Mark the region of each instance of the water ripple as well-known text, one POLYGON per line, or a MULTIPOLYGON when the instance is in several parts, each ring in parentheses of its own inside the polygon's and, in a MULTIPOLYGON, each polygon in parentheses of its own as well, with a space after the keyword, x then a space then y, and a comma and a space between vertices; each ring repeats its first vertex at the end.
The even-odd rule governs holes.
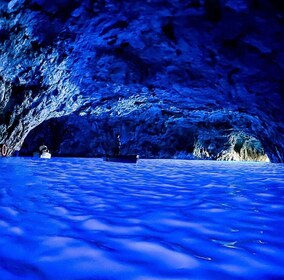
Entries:
POLYGON ((46 161, 38 159, 20 158, 1 158, 2 168, 0 199, 0 279, 213 279, 276 279, 284 278, 283 268, 284 264, 284 203, 283 164, 236 163, 204 161, 160 160, 139 160, 138 164, 105 163, 100 159, 53 159, 46 161))

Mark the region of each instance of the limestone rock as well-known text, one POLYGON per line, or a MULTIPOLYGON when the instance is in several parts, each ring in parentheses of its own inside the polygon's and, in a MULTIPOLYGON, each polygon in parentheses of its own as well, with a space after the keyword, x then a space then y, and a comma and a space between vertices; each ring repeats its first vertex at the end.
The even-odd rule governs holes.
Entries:
POLYGON ((9 156, 17 149, 24 155, 30 154, 44 138, 56 155, 77 156, 98 156, 106 152, 116 132, 122 134, 122 148, 124 153, 138 153, 143 157, 225 159, 236 160, 267 160, 266 155, 272 162, 283 162, 284 155, 283 134, 283 78, 284 70, 283 39, 283 6, 276 1, 249 1, 207 0, 173 1, 159 0, 145 1, 77 0, 67 1, 19 0, 0 3, 0 144, 7 143, 9 156), (241 148, 236 151, 234 146, 241 141, 241 148))

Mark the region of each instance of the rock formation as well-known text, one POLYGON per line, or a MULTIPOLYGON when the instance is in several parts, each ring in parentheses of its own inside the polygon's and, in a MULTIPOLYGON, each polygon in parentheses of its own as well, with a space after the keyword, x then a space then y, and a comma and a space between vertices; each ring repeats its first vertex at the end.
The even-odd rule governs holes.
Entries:
POLYGON ((284 158, 283 134, 284 130, 282 109, 283 103, 284 46, 283 21, 284 5, 275 0, 187 0, 165 1, 161 0, 129 1, 88 0, 84 1, 13 0, 0 2, 0 144, 7 143, 9 156, 17 149, 24 155, 30 154, 44 140, 55 156, 98 156, 110 151, 115 133, 121 133, 122 153, 139 153, 141 157, 220 159, 224 160, 249 160, 283 162, 284 158))

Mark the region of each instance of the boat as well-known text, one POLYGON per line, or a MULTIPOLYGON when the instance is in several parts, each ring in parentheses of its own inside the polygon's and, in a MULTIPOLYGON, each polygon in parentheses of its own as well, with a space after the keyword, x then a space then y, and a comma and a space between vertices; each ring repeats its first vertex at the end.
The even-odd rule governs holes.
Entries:
POLYGON ((47 152, 42 152, 42 155, 41 153, 40 158, 49 159, 51 158, 51 153, 47 152))
POLYGON ((47 152, 42 152, 41 154, 38 152, 34 152, 33 155, 33 157, 42 158, 46 159, 50 159, 51 157, 51 153, 47 152))
POLYGON ((139 158, 139 155, 105 155, 103 158, 104 161, 114 162, 131 163, 136 163, 139 158))

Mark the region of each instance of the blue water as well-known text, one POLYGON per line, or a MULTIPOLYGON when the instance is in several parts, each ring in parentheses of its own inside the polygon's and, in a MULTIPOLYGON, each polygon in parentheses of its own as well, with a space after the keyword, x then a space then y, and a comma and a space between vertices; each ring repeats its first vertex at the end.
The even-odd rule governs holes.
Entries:
POLYGON ((100 159, 75 159, 55 158, 50 160, 26 158, 0 158, 1 168, 0 187, 0 279, 169 279, 275 279, 284 278, 284 165, 267 163, 242 163, 203 161, 164 160, 139 160, 137 164, 127 164, 104 162, 100 159))

